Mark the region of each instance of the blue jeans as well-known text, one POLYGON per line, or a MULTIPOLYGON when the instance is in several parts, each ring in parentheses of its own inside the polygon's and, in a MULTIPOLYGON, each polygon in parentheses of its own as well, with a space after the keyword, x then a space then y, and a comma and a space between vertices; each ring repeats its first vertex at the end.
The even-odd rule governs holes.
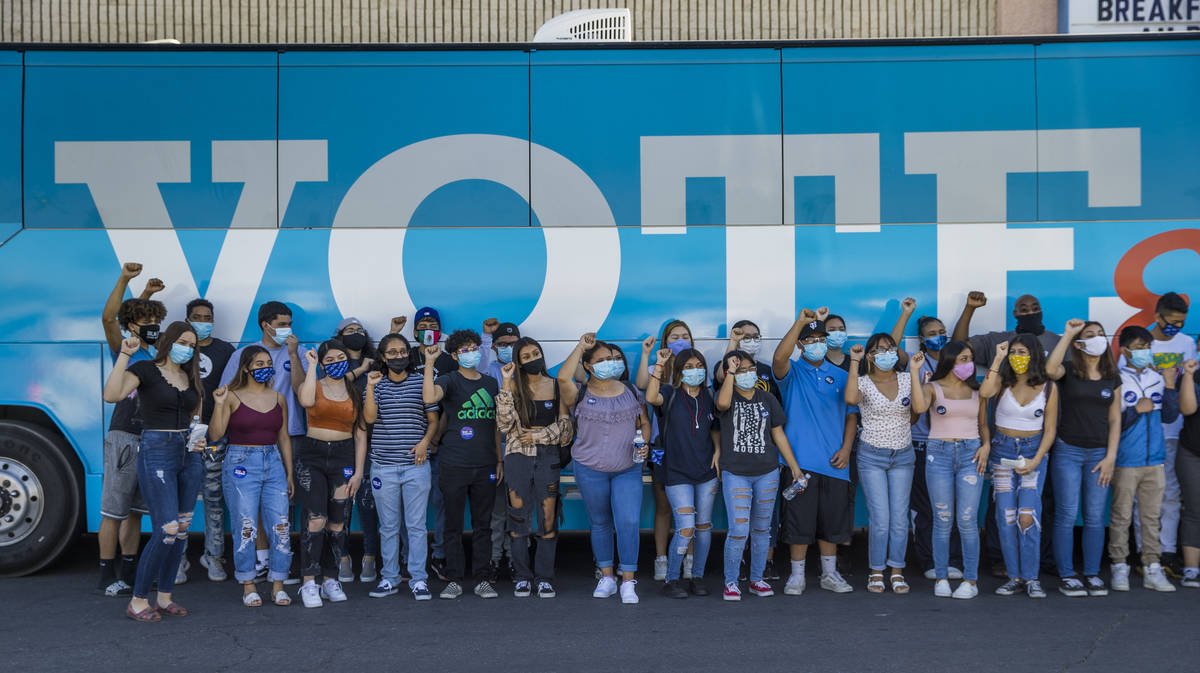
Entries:
POLYGON ((1060 578, 1075 576, 1073 564, 1073 530, 1082 500, 1083 533, 1082 537, 1084 576, 1093 576, 1099 573, 1104 544, 1104 517, 1109 489, 1098 485, 1098 473, 1091 472, 1107 454, 1107 447, 1083 448, 1064 443, 1061 439, 1056 442, 1050 457, 1055 494, 1055 510, 1053 542, 1054 555, 1060 578))
POLYGON ((293 554, 290 545, 289 503, 286 473, 277 446, 249 446, 229 445, 223 462, 221 482, 234 530, 234 576, 240 582, 252 581, 255 577, 257 526, 260 521, 268 527, 269 579, 273 581, 287 580, 293 554))
POLYGON ((1034 471, 1020 476, 1011 468, 1003 467, 999 461, 1003 458, 1034 457, 1043 438, 1040 433, 1032 437, 1016 438, 997 432, 993 438, 990 457, 995 515, 1002 554, 1009 577, 1028 581, 1038 579, 1040 562, 1042 493, 1047 471, 1047 461, 1043 460, 1034 471), (1021 515, 1030 517, 1030 524, 1023 527, 1019 525, 1021 515))
POLYGON ((779 469, 751 477, 735 475, 727 471, 722 472, 724 501, 729 520, 724 552, 724 580, 726 584, 737 583, 747 535, 750 539, 751 553, 749 568, 749 578, 752 582, 762 580, 770 538, 770 525, 776 509, 775 503, 779 484, 779 469))
POLYGON ((406 549, 406 565, 413 582, 427 581, 426 563, 427 547, 426 517, 431 488, 431 470, 428 464, 400 466, 383 465, 372 463, 370 485, 379 519, 380 551, 383 562, 380 576, 394 585, 399 585, 401 576, 399 542, 401 527, 405 529, 406 549))
POLYGON ((712 512, 718 489, 718 481, 715 477, 709 481, 697 484, 666 485, 665 491, 673 512, 675 533, 669 547, 667 581, 679 580, 681 573, 681 564, 685 557, 689 543, 694 538, 692 577, 698 579, 702 577, 711 545, 712 533, 712 512), (688 535, 683 535, 681 531, 688 531, 688 535), (692 512, 683 512, 687 508, 692 512))
POLYGON ((979 439, 949 441, 930 439, 926 444, 925 478, 933 517, 932 552, 935 572, 938 579, 948 579, 951 536, 956 521, 961 542, 964 580, 977 581, 980 555, 980 539, 978 509, 984 483, 983 477, 979 475, 974 457, 981 446, 979 439))
POLYGON ((869 515, 869 567, 875 571, 882 571, 887 566, 894 568, 904 568, 909 522, 909 499, 915 462, 915 456, 911 444, 897 451, 878 447, 859 441, 857 455, 858 473, 867 503, 869 515))
POLYGON ((141 437, 141 447, 137 456, 138 483, 151 517, 152 530, 148 544, 143 549, 136 576, 133 595, 145 599, 156 580, 158 593, 172 594, 176 575, 184 550, 182 540, 186 539, 203 478, 203 465, 200 453, 185 450, 187 431, 144 430, 141 437))
POLYGON ((640 530, 639 523, 643 490, 642 483, 642 464, 635 464, 622 472, 604 472, 593 470, 575 462, 574 475, 588 515, 593 552, 599 568, 611 568, 614 564, 614 529, 616 536, 616 553, 620 559, 619 571, 624 572, 636 572, 640 530))

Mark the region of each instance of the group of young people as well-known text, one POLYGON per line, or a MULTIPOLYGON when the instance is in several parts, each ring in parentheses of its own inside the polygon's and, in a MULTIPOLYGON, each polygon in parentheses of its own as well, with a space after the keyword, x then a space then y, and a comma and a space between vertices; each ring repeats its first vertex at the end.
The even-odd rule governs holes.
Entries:
POLYGON ((237 348, 212 336, 214 306, 200 298, 188 304, 186 319, 162 327, 167 310, 151 297, 164 286, 153 278, 139 298, 122 300, 140 264, 125 264, 102 317, 116 366, 104 386, 104 400, 115 405, 104 449, 100 592, 130 597, 126 615, 141 622, 188 614, 173 598, 174 585, 187 580, 186 544, 197 494, 204 491, 205 547, 199 561, 212 580, 225 580, 224 518, 231 520, 234 574, 247 607, 292 603, 286 584, 300 582, 298 598, 307 608, 347 600, 341 583, 355 579, 346 529, 356 508, 364 534, 359 580, 375 584, 370 597, 390 597, 406 586, 416 600, 431 599, 430 573, 442 581, 439 598, 497 597, 498 570, 508 554, 516 597, 553 598, 562 470, 569 464, 587 513, 598 582, 592 595, 636 604, 643 474, 649 466, 655 500, 655 577, 667 597, 705 596, 716 497, 722 495, 728 518, 721 575, 723 599, 741 600, 743 581, 755 596, 773 596, 775 546, 787 544, 791 562, 783 593, 803 594, 809 546, 819 549, 821 589, 842 593, 854 590, 839 568, 838 550, 851 542, 856 488, 863 487, 869 519, 867 591, 906 594, 909 547, 939 597, 976 597, 983 548, 1002 559, 1004 582, 995 593, 1045 597, 1039 578, 1044 556, 1052 558, 1065 596, 1104 595, 1110 586, 1100 577, 1107 514, 1112 589, 1129 590, 1131 523, 1146 588, 1173 592, 1168 573, 1200 588, 1200 417, 1197 413, 1196 343, 1181 333, 1188 303, 1173 292, 1158 299, 1154 325, 1124 327, 1113 346, 1099 323, 1070 320, 1061 336, 1044 329, 1038 299, 1025 295, 1015 302, 1016 331, 969 335, 971 316, 987 299, 973 291, 952 332, 935 316, 918 319, 919 347, 909 354, 900 345, 917 303, 907 298, 893 330, 849 347, 845 319, 824 309, 803 309, 767 361, 759 361, 763 334, 750 319, 733 324, 722 357, 711 366, 684 322, 676 320, 643 342, 640 363, 633 369, 621 348, 585 333, 554 376, 538 341, 496 319, 445 335, 436 309, 417 310, 411 340, 402 333, 408 317, 397 317, 376 343, 356 317, 342 320, 329 340, 306 350, 292 332, 292 310, 273 300, 258 308, 261 341, 237 348), (292 573, 292 503, 300 507, 299 571, 292 573), (150 514, 152 533, 138 560, 140 513, 150 514), (1082 515, 1082 569, 1075 571, 1074 527, 1082 515), (979 525, 986 480, 993 492, 983 537, 979 525), (472 531, 469 561, 462 540, 468 510, 472 531), (1050 482, 1054 485, 1049 524, 1042 524, 1050 482), (435 512, 431 551, 425 516, 435 512))

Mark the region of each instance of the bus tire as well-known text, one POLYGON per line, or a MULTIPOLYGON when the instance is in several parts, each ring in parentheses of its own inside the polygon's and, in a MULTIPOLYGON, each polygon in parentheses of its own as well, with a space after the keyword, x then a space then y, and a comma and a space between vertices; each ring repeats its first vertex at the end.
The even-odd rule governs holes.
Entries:
POLYGON ((70 449, 61 439, 35 424, 10 420, 0 420, 0 577, 18 576, 33 573, 57 559, 80 536, 82 520, 81 514, 82 486, 70 449))

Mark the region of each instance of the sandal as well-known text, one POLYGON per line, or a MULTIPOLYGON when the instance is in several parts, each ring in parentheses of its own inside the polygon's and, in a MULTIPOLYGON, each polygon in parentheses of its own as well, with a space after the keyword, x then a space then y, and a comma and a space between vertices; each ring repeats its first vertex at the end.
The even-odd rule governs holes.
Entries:
POLYGON ((161 613, 174 617, 181 617, 186 616, 189 614, 188 610, 172 601, 166 606, 157 606, 157 610, 161 613))
POLYGON ((869 573, 867 588, 870 593, 883 593, 885 589, 883 580, 884 576, 883 573, 875 572, 869 573))
POLYGON ((285 591, 281 590, 275 593, 273 601, 276 606, 287 606, 291 604, 291 598, 285 591))
POLYGON ((157 622, 162 620, 162 617, 152 604, 141 611, 135 612, 131 605, 127 605, 125 613, 127 617, 136 621, 143 622, 157 622))
POLYGON ((892 574, 890 577, 891 586, 894 593, 903 595, 909 593, 910 588, 903 575, 897 574, 892 574))
POLYGON ((251 592, 243 595, 243 604, 247 607, 261 607, 262 603, 261 598, 257 592, 251 592))

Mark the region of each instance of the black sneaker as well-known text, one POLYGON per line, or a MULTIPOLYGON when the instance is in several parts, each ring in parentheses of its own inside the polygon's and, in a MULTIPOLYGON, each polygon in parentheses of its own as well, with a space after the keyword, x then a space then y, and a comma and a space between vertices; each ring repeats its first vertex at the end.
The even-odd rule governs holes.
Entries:
POLYGON ((1046 593, 1042 588, 1039 580, 1034 579, 1026 582, 1026 589, 1028 597, 1038 599, 1046 598, 1046 593))
POLYGON ((547 599, 554 598, 556 595, 555 589, 551 583, 547 581, 539 581, 537 588, 537 598, 547 599))
POLYGON ((1001 586, 996 589, 995 594, 1003 596, 1010 596, 1015 594, 1023 589, 1025 584, 1023 580, 1014 578, 1009 580, 1001 586))
POLYGON ((689 580, 688 587, 688 591, 692 594, 698 596, 706 596, 710 595, 710 592, 703 583, 702 578, 693 578, 689 580))
POLYGON ((669 598, 683 599, 688 597, 688 592, 680 584, 677 580, 668 580, 663 585, 662 591, 663 595, 669 598))
POLYGON ((781 579, 781 578, 776 569, 773 559, 768 559, 765 565, 763 575, 763 579, 769 581, 776 581, 781 579))
POLYGON ((431 557, 430 564, 430 569, 440 581, 449 581, 449 577, 445 574, 446 564, 446 560, 443 558, 431 557))
POLYGON ((1087 592, 1089 596, 1108 596, 1108 588, 1104 581, 1099 576, 1087 576, 1084 582, 1087 588, 1087 592))
POLYGON ((1088 595, 1088 591, 1084 584, 1078 577, 1070 576, 1071 577, 1060 578, 1058 585, 1059 592, 1065 596, 1072 597, 1083 597, 1088 595))

